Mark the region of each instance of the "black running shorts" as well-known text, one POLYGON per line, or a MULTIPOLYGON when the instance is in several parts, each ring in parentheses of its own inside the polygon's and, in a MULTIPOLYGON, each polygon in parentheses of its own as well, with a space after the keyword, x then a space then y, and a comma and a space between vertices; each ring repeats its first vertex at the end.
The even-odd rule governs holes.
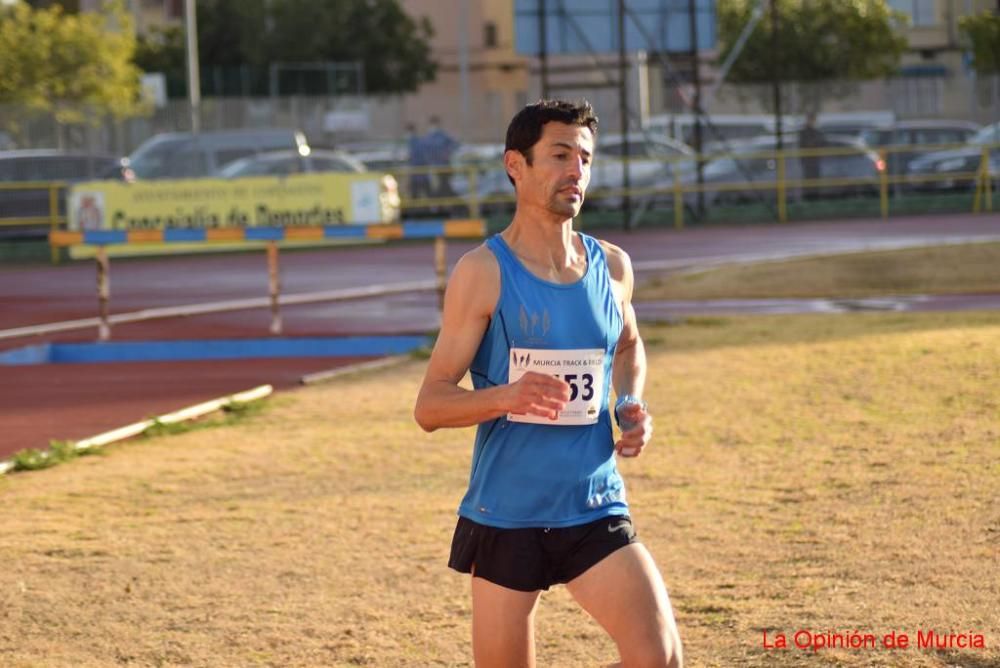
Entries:
POLYGON ((475 569, 475 576, 507 588, 526 592, 549 589, 551 585, 569 582, 618 549, 637 541, 634 528, 629 516, 612 516, 586 524, 563 528, 537 528, 507 529, 485 526, 460 516, 454 533, 448 567, 463 573, 471 573, 475 569))

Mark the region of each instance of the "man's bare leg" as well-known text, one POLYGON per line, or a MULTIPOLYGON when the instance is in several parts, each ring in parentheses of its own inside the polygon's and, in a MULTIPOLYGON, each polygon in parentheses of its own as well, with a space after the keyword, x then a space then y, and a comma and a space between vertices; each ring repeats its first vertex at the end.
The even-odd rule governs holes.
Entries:
POLYGON ((569 591, 581 605, 611 636, 618 647, 623 668, 655 667, 678 668, 682 667, 682 650, 679 635, 667 592, 661 576, 648 550, 640 543, 633 543, 616 551, 567 584, 569 591))
POLYGON ((472 577, 473 618, 473 646, 475 665, 479 668, 535 668, 534 615, 540 591, 524 592, 503 587, 478 577, 472 577))

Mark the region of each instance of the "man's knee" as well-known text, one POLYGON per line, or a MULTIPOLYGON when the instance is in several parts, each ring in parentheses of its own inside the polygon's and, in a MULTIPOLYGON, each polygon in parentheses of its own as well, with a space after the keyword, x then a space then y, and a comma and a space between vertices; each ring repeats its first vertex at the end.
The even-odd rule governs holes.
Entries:
POLYGON ((682 668, 683 664, 681 645, 676 629, 668 628, 656 635, 651 635, 645 640, 634 644, 626 651, 622 651, 622 668, 682 668))

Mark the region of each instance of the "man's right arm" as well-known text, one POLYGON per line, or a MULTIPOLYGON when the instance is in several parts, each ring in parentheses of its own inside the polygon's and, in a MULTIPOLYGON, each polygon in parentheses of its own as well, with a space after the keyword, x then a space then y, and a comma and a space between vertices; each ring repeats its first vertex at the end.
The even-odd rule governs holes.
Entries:
POLYGON ((468 390, 457 385, 466 373, 487 329, 500 294, 500 272, 494 256, 484 245, 462 257, 456 266, 447 286, 440 329, 413 412, 416 421, 426 431, 433 431, 439 428, 472 426, 511 413, 527 413, 554 418, 569 400, 569 386, 562 381, 543 374, 530 372, 513 384, 503 384, 479 390, 468 390))

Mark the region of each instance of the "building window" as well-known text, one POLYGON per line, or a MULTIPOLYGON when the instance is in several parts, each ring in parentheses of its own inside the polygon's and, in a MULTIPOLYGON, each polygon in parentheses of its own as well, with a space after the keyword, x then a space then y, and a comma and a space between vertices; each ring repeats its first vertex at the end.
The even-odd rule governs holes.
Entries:
POLYGON ((893 110, 897 115, 905 117, 916 117, 940 114, 942 110, 942 103, 944 92, 944 78, 937 76, 904 76, 890 80, 890 93, 892 97, 893 110))
POLYGON ((498 45, 498 33, 497 26, 493 21, 489 21, 483 24, 483 36, 484 46, 487 48, 496 48, 498 45))
POLYGON ((935 14, 935 0, 889 0, 890 7, 903 13, 909 17, 911 26, 916 27, 920 27, 933 26, 938 24, 937 18, 935 14))

